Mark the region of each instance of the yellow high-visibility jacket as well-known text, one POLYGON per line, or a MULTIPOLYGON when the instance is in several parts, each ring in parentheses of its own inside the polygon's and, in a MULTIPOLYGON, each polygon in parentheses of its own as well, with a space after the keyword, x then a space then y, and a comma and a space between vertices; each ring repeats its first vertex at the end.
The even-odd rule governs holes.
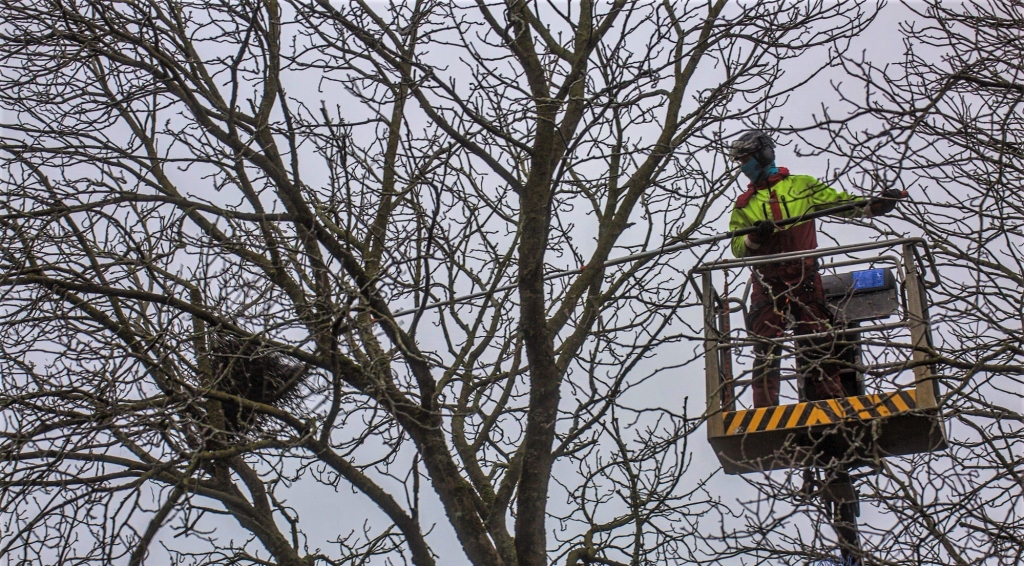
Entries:
MULTIPOLYGON (((748 190, 738 198, 731 215, 729 227, 730 231, 751 227, 759 220, 770 219, 777 221, 800 216, 827 208, 862 199, 846 192, 838 191, 807 175, 790 175, 785 168, 780 168, 780 173, 771 177, 767 183, 760 187, 748 186, 748 190)), ((732 238, 731 249, 735 257, 742 257, 811 250, 817 247, 815 223, 813 219, 780 228, 768 241, 758 246, 745 236, 732 238)), ((866 215, 868 207, 842 212, 839 216, 850 218, 866 215)))

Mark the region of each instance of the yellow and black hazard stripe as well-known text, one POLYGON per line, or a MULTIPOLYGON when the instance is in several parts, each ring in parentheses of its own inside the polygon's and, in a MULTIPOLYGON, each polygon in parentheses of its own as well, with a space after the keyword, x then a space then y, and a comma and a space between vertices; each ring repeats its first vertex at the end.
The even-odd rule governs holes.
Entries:
POLYGON ((916 392, 911 389, 827 400, 728 412, 724 414, 726 436, 754 432, 832 424, 849 419, 869 420, 916 409, 916 392))

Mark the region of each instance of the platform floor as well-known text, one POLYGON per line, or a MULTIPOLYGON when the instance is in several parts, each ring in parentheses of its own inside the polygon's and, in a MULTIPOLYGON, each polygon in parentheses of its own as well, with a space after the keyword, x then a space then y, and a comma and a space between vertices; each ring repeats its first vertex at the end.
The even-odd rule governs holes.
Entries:
POLYGON ((839 459, 849 466, 869 465, 882 457, 935 451, 947 448, 942 422, 935 415, 935 409, 918 409, 914 390, 900 390, 875 394, 728 412, 723 413, 725 435, 709 438, 727 474, 731 474, 828 464, 830 460, 839 459))

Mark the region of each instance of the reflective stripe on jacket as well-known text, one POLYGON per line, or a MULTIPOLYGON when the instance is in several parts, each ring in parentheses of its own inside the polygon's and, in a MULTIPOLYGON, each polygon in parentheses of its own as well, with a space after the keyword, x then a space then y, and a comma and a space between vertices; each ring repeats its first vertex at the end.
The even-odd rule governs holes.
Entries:
MULTIPOLYGON (((796 217, 850 201, 862 200, 845 192, 837 191, 808 175, 789 175, 768 186, 757 190, 743 208, 737 205, 732 211, 729 227, 730 231, 751 227, 759 220, 772 219, 776 221, 796 217)), ((734 256, 741 257, 811 250, 817 247, 815 221, 811 220, 780 228, 767 242, 756 249, 748 248, 744 236, 733 238, 731 245, 734 256)), ((849 218, 861 216, 865 209, 855 209, 838 215, 849 218)))

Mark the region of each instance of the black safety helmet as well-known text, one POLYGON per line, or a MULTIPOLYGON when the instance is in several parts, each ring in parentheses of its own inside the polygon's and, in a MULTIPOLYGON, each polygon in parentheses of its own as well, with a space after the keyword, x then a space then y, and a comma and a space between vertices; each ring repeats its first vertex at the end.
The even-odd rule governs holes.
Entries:
POLYGON ((774 144, 773 140, 763 131, 754 129, 746 131, 740 134, 736 139, 732 141, 729 151, 729 157, 734 161, 741 163, 747 161, 750 157, 754 157, 761 166, 765 166, 773 162, 775 156, 773 148, 774 144))

